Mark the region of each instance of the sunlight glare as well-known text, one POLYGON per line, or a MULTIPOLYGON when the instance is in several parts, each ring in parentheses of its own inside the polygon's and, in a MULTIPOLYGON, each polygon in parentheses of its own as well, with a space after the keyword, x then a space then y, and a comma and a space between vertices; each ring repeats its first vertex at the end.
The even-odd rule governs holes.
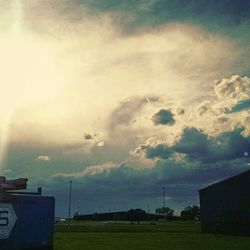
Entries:
POLYGON ((46 43, 42 43, 35 37, 22 28, 22 20, 23 16, 22 9, 22 4, 21 0, 13 0, 12 9, 12 26, 10 32, 0 39, 0 66, 1 70, 0 81, 0 120, 2 124, 1 131, 0 154, 0 169, 2 168, 8 144, 8 129, 11 122, 11 118, 16 109, 25 106, 29 106, 41 102, 58 95, 58 90, 61 79, 56 63, 53 48, 46 47, 46 43))

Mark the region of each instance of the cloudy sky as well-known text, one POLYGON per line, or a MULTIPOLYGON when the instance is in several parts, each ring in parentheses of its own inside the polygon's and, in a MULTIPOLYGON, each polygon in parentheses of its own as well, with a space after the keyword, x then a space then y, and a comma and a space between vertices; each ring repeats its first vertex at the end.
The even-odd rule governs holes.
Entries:
POLYGON ((67 214, 69 181, 73 180, 73 213, 78 207, 81 213, 122 210, 138 207, 153 210, 162 205, 162 186, 166 185, 166 204, 178 212, 185 206, 198 203, 198 190, 214 182, 250 169, 250 61, 250 2, 246 0, 200 0, 196 1, 190 0, 46 0, 0 0, 0 170, 0 174, 9 178, 28 177, 30 191, 41 185, 46 195, 56 195, 56 214, 62 216, 67 214))

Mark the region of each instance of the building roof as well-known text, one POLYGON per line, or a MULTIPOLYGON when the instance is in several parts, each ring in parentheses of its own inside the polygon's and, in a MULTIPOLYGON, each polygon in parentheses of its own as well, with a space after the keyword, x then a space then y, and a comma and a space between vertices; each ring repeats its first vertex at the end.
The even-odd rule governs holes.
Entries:
POLYGON ((248 171, 245 171, 241 173, 228 178, 221 181, 219 181, 210 185, 208 185, 208 186, 201 189, 198 191, 200 192, 204 190, 208 189, 217 185, 221 184, 225 182, 227 182, 234 179, 239 178, 242 176, 244 176, 250 174, 250 170, 246 170, 248 171))

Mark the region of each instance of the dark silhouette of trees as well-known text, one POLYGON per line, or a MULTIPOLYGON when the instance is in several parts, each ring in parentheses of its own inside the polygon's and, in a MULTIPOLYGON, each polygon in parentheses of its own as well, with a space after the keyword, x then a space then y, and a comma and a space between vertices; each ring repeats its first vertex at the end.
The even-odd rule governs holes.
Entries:
POLYGON ((173 217, 174 214, 174 210, 168 207, 160 207, 162 208, 157 208, 155 211, 155 213, 162 214, 166 216, 167 217, 173 217))
POLYGON ((200 218, 200 207, 196 205, 192 205, 194 206, 189 206, 185 207, 183 211, 181 213, 181 219, 186 220, 199 220, 200 218))
POLYGON ((146 212, 144 210, 140 209, 130 209, 127 213, 128 219, 132 222, 138 221, 137 222, 139 225, 140 221, 145 220, 147 216, 146 212))

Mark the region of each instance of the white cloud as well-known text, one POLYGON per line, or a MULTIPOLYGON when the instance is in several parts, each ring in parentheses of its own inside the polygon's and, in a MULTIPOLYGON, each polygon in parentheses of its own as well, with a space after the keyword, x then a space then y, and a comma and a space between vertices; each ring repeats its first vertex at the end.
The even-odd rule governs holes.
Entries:
POLYGON ((42 161, 50 161, 50 157, 46 155, 41 155, 37 157, 37 160, 42 161))
POLYGON ((71 178, 82 180, 82 177, 84 180, 84 177, 89 176, 106 173, 107 175, 112 169, 116 169, 122 166, 122 164, 118 164, 110 162, 99 165, 86 167, 83 171, 70 173, 69 174, 63 173, 59 173, 52 176, 51 178, 57 180, 63 178, 71 178))
POLYGON ((250 79, 247 77, 241 77, 238 75, 234 75, 227 79, 223 79, 220 81, 215 81, 215 85, 214 89, 216 96, 220 99, 228 98, 232 99, 236 99, 239 101, 245 100, 250 98, 250 79))
POLYGON ((104 141, 101 141, 97 143, 97 146, 100 147, 104 147, 105 145, 104 141))
POLYGON ((231 108, 238 103, 242 101, 250 99, 250 78, 246 77, 242 77, 238 75, 234 75, 229 78, 226 78, 219 81, 215 81, 214 92, 216 96, 220 102, 221 106, 226 109, 227 108, 231 108))
POLYGON ((93 175, 97 174, 104 173, 104 172, 109 173, 109 172, 111 169, 115 169, 119 167, 121 165, 114 163, 105 163, 107 164, 98 165, 100 166, 95 166, 87 167, 83 172, 84 175, 93 175))

